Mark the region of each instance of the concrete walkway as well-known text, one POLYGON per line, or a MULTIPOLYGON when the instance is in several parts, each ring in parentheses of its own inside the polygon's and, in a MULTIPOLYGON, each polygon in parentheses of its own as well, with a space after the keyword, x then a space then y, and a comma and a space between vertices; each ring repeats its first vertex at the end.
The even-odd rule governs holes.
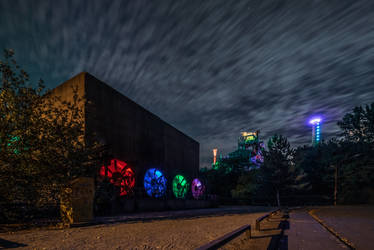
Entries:
POLYGON ((314 214, 320 218, 324 223, 338 233, 342 237, 351 242, 357 249, 364 250, 369 250, 374 249, 374 206, 364 205, 358 206, 340 206, 322 207, 314 209, 314 214))
POLYGON ((290 217, 288 221, 289 222, 288 229, 286 227, 284 232, 284 236, 281 240, 281 249, 288 249, 284 247, 287 247, 291 250, 301 249, 305 250, 326 249, 332 250, 339 249, 348 249, 348 248, 309 215, 306 210, 295 210, 290 212, 290 217))

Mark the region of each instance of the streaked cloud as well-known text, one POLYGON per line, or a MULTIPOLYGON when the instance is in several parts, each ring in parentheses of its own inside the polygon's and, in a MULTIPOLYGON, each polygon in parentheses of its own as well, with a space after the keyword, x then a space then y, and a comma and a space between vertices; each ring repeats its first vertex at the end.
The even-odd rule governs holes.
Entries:
POLYGON ((286 134, 294 146, 310 143, 310 128, 307 124, 307 118, 316 112, 326 118, 322 133, 327 137, 337 135, 336 121, 354 106, 374 102, 374 1, 259 1, 220 0, 196 1, 173 0, 167 1, 27 1, 1 0, 0 5, 0 48, 15 48, 18 62, 35 78, 43 78, 51 89, 81 71, 88 71, 173 125, 199 141, 201 145, 201 165, 206 166, 211 160, 211 149, 217 146, 224 154, 234 150, 240 131, 260 129, 262 138, 266 139, 274 133, 286 134))

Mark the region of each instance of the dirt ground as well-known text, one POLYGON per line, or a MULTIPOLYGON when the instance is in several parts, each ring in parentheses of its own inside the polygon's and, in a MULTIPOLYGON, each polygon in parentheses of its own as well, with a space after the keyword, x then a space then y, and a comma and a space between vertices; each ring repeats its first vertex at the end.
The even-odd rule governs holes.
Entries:
MULTIPOLYGON (((284 214, 279 213, 261 222, 261 231, 255 231, 255 220, 273 209, 265 208, 260 212, 259 208, 223 208, 200 211, 180 211, 149 213, 121 217, 121 220, 125 219, 131 220, 126 222, 104 224, 100 225, 57 230, 35 229, 16 232, 0 233, 0 249, 16 247, 22 249, 194 249, 228 233, 246 224, 250 224, 252 228, 252 235, 251 239, 244 233, 226 244, 220 249, 266 249, 279 242, 286 247, 280 249, 322 249, 330 244, 330 249, 336 249, 347 248, 319 224, 307 213, 308 209, 304 209, 291 211, 289 219, 285 219, 284 214)), ((314 207, 315 213, 325 223, 351 242, 359 249, 373 249, 374 243, 374 206, 339 206, 337 207, 314 207)), ((104 218, 112 222, 117 218, 104 218)))
POLYGON ((238 228, 245 224, 251 224, 254 226, 256 219, 267 212, 253 212, 255 213, 223 215, 197 218, 171 219, 154 220, 143 222, 141 221, 93 226, 60 230, 35 230, 23 231, 12 233, 0 233, 0 248, 5 246, 12 247, 19 247, 19 249, 194 249, 238 228))
POLYGON ((374 206, 339 206, 333 207, 322 207, 315 210, 315 214, 321 219, 329 226, 345 238, 352 242, 357 249, 361 249, 365 250, 374 249, 374 206))

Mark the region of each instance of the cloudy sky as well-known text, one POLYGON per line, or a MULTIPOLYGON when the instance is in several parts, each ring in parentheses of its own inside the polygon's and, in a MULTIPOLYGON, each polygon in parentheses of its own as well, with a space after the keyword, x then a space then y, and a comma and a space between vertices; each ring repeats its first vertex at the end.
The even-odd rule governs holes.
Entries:
POLYGON ((241 131, 261 130, 260 135, 265 141, 274 133, 286 135, 294 147, 311 143, 311 130, 306 121, 315 114, 323 115, 324 119, 322 134, 325 138, 338 135, 336 121, 355 106, 374 102, 374 1, 322 0, 307 1, 293 0, 286 1, 270 0, 198 0, 68 1, 32 1, 0 0, 0 48, 15 48, 17 62, 36 79, 42 78, 50 89, 82 71, 87 71, 102 80, 171 124, 200 142, 201 166, 206 166, 212 161, 211 149, 216 147, 225 155, 236 148, 237 139, 241 131))

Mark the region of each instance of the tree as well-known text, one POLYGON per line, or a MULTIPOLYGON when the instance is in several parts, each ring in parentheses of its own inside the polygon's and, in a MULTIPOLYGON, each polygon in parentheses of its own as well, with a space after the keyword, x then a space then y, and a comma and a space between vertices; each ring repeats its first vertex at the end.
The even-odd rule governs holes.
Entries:
POLYGON ((17 213, 12 213, 11 204, 18 203, 26 204, 28 207, 39 208, 48 203, 57 204, 58 198, 61 188, 67 185, 72 179, 82 176, 93 176, 105 151, 103 146, 91 139, 92 143, 85 143, 94 135, 86 135, 84 129, 84 115, 81 108, 83 100, 79 99, 75 89, 73 102, 62 101, 59 97, 52 95, 50 91, 46 91, 43 82, 39 81, 36 87, 31 84, 27 73, 19 67, 14 59, 14 51, 5 49, 4 60, 0 61, 0 193, 0 215, 9 220, 12 216, 16 219, 17 213))
POLYGON ((322 142, 315 146, 306 146, 297 148, 295 152, 294 162, 296 171, 301 177, 298 184, 300 188, 297 192, 309 199, 304 201, 322 203, 330 202, 332 199, 334 191, 334 176, 337 166, 338 168, 337 162, 339 162, 340 153, 340 145, 338 141, 334 140, 331 140, 327 142, 322 142))
POLYGON ((249 171, 243 171, 241 175, 239 177, 237 181, 235 189, 232 189, 231 192, 233 198, 241 200, 248 200, 246 201, 252 200, 253 202, 257 187, 257 177, 258 171, 257 169, 253 169, 249 171))
POLYGON ((374 102, 369 105, 356 107, 351 112, 346 114, 341 121, 338 122, 338 126, 342 129, 342 140, 340 144, 339 179, 339 183, 338 188, 340 191, 337 199, 342 203, 374 203, 374 174, 373 176, 374 164, 373 156, 374 152, 374 102))
POLYGON ((374 102, 364 107, 359 106, 354 108, 351 113, 347 113, 342 120, 338 122, 338 126, 343 130, 342 134, 345 140, 351 142, 374 143, 374 102))
POLYGON ((264 165, 260 168, 261 172, 260 177, 260 182, 264 183, 264 188, 269 188, 276 197, 277 205, 280 206, 281 204, 280 199, 280 195, 286 192, 290 188, 293 183, 293 169, 292 162, 294 151, 290 146, 290 144, 287 140, 287 138, 281 135, 274 135, 268 142, 268 149, 265 153, 264 158, 264 165))

